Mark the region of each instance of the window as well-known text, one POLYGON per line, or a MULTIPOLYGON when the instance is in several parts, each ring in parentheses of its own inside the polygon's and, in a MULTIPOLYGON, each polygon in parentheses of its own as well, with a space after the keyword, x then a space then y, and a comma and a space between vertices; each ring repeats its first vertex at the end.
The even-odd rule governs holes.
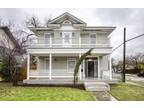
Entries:
POLYGON ((72 23, 68 20, 66 20, 62 23, 65 24, 70 24, 72 23))
POLYGON ((90 40, 91 44, 96 44, 96 34, 90 34, 90 40))
POLYGON ((50 44, 50 40, 51 34, 49 33, 45 33, 44 36, 44 40, 45 44, 50 44))
POLYGON ((74 70, 76 63, 76 59, 68 59, 67 64, 67 72, 72 73, 74 72, 74 70))
POLYGON ((62 34, 63 46, 66 47, 71 47, 72 45, 72 32, 63 32, 62 34))

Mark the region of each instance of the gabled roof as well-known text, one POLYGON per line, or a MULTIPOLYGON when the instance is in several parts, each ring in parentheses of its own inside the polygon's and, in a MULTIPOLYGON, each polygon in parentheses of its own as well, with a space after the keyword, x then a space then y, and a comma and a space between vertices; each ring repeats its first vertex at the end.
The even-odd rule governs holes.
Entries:
POLYGON ((4 30, 4 31, 7 35, 9 38, 14 44, 17 48, 21 48, 20 47, 13 35, 7 26, 0 26, 0 29, 4 30))
POLYGON ((87 24, 85 22, 78 18, 67 12, 64 13, 57 17, 53 19, 48 23, 52 24, 56 24, 62 20, 63 21, 68 19, 69 20, 73 22, 74 23, 83 24, 87 24))

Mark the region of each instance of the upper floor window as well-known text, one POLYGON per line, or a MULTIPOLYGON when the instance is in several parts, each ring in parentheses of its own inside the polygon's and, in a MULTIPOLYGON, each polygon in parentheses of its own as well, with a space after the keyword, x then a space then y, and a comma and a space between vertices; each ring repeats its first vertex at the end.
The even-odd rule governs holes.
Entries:
POLYGON ((66 20, 62 23, 65 24, 70 24, 72 23, 68 20, 66 20))
POLYGON ((90 35, 90 40, 91 44, 96 44, 96 35, 97 34, 93 33, 91 34, 90 35))
POLYGON ((62 32, 62 38, 63 46, 66 47, 71 47, 72 43, 72 32, 62 32))
POLYGON ((45 44, 50 44, 50 42, 51 34, 49 33, 44 33, 44 40, 43 40, 45 44))

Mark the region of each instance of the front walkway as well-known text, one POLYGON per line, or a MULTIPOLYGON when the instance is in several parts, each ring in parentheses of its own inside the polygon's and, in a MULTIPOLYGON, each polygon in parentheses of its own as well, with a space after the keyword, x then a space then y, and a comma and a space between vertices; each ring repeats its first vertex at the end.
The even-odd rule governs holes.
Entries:
POLYGON ((117 99, 113 97, 110 93, 106 92, 93 92, 93 95, 98 99, 96 100, 103 101, 117 101, 117 99))

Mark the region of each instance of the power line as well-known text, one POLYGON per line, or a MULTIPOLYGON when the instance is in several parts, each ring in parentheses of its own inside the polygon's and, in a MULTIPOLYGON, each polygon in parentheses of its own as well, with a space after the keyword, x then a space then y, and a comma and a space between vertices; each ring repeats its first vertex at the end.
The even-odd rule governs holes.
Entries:
MULTIPOLYGON (((136 36, 125 41, 126 42, 133 40, 140 37, 144 36, 144 34, 143 34, 136 36)), ((124 44, 125 43, 121 43, 121 44, 116 47, 116 48, 111 51, 113 52, 114 51, 124 44)))

